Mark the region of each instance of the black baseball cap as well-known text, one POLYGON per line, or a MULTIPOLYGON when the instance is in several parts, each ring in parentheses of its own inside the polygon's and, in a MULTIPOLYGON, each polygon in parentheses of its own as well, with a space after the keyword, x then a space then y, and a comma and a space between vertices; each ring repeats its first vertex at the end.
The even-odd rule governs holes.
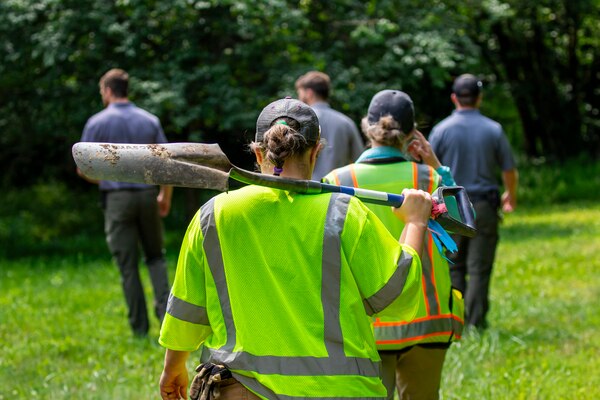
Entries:
POLYGON ((262 111, 257 120, 256 129, 255 141, 258 142, 262 141, 264 135, 279 118, 286 117, 295 120, 300 124, 300 128, 298 132, 310 143, 316 143, 320 137, 320 127, 317 115, 312 108, 303 102, 287 96, 286 98, 275 101, 266 106, 262 111))
POLYGON ((470 97, 474 98, 479 95, 482 87, 482 82, 478 78, 471 74, 464 74, 456 78, 453 84, 452 89, 453 93, 458 97, 470 97))
POLYGON ((404 92, 397 90, 383 90, 374 95, 369 105, 367 118, 370 125, 376 124, 382 117, 389 115, 393 117, 396 121, 400 123, 402 131, 406 134, 410 133, 415 128, 414 115, 414 106, 410 97, 404 92))

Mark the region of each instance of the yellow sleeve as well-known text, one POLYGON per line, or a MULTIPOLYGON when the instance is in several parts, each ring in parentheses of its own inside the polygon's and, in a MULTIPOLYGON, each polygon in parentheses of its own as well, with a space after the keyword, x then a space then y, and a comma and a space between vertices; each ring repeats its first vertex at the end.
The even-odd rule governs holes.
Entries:
POLYGON ((199 211, 190 224, 185 235, 181 248, 174 282, 171 291, 165 317, 161 327, 159 343, 169 349, 181 351, 195 351, 212 332, 209 321, 206 306, 205 273, 207 265, 203 247, 203 236, 200 225, 200 219, 201 211, 199 211))

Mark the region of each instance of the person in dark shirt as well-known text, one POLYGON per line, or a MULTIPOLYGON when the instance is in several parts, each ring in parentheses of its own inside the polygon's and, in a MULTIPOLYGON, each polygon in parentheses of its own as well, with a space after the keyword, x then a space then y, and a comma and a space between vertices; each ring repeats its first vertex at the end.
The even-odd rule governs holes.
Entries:
POLYGON ((429 138, 431 146, 442 164, 449 167, 457 184, 464 187, 467 191, 475 209, 477 234, 472 238, 458 236, 454 238, 458 246, 458 252, 449 256, 452 261, 451 272, 453 286, 465 293, 465 326, 473 326, 477 328, 485 328, 487 324, 486 318, 489 307, 489 287, 498 239, 499 207, 505 212, 511 212, 516 208, 518 174, 509 143, 499 123, 482 115, 479 110, 482 98, 481 93, 482 82, 470 74, 463 74, 454 81, 451 99, 456 108, 452 114, 434 127, 429 138), (500 169, 505 191, 500 197, 498 181, 495 176, 500 169))
MULTIPOLYGON (((128 317, 131 328, 136 336, 146 336, 149 329, 146 301, 139 274, 139 245, 141 244, 155 294, 154 309, 156 317, 162 322, 165 315, 169 292, 169 287, 163 243, 163 230, 161 218, 168 215, 171 203, 172 187, 166 186, 159 187, 143 184, 92 180, 86 177, 78 170, 78 174, 88 181, 98 184, 101 192, 104 215, 106 240, 110 251, 120 270, 122 285, 128 308, 128 317)), ((130 143, 141 144, 166 143, 167 141, 158 118, 150 113, 136 106, 128 100, 128 74, 120 69, 112 69, 100 78, 99 87, 105 109, 89 118, 84 128, 81 142, 130 143)))

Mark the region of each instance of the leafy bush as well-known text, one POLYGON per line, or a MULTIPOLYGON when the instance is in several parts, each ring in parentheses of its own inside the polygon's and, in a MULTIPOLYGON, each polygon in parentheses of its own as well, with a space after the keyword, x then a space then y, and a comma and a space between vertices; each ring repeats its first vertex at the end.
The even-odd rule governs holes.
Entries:
POLYGON ((102 215, 98 207, 98 196, 97 191, 80 192, 71 190, 64 182, 48 182, 35 185, 27 188, 4 191, 4 196, 3 206, 0 210, 0 241, 4 244, 1 250, 5 256, 38 252, 73 243, 74 238, 82 236, 102 235, 102 215))
POLYGON ((581 157, 557 163, 546 163, 543 159, 526 161, 519 163, 520 182, 518 191, 519 195, 519 204, 533 206, 539 205, 543 206, 558 203, 566 203, 576 200, 596 201, 600 191, 600 162, 592 160, 586 157, 581 157))

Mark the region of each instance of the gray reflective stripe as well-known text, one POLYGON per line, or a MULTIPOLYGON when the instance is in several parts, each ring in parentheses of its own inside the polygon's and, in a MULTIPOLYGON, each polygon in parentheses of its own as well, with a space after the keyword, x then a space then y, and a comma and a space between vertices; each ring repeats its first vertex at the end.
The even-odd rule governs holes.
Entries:
POLYGON ((416 340, 425 335, 433 335, 437 334, 447 336, 449 336, 454 333, 454 319, 450 316, 428 320, 411 322, 407 324, 388 326, 375 326, 374 329, 377 342, 384 341, 405 341, 416 340))
POLYGON ((349 168, 346 168, 341 171, 337 172, 338 179, 340 183, 341 186, 345 186, 354 187, 353 178, 352 180, 351 172, 349 168))
POLYGON ((226 327, 227 337, 227 341, 223 348, 233 351, 236 340, 236 331, 231 309, 231 306, 226 279, 224 265, 220 243, 216 227, 216 222, 214 208, 214 197, 201 207, 201 227, 204 238, 203 246, 206 256, 208 264, 214 279, 226 327))
MULTIPOLYGON (((379 363, 366 358, 346 357, 343 348, 343 337, 340 323, 341 247, 340 236, 351 197, 343 194, 332 194, 328 208, 323 245, 323 259, 322 298, 324 313, 324 326, 325 346, 328 351, 328 357, 312 357, 258 356, 245 352, 233 352, 236 342, 236 329, 233 319, 220 243, 217 232, 213 198, 201 208, 201 227, 204 237, 203 246, 211 272, 214 278, 227 331, 227 343, 218 349, 203 347, 201 360, 221 363, 234 370, 255 371, 260 374, 278 374, 286 376, 359 375, 370 377, 379 377, 379 363)), ((286 398, 274 394, 250 378, 244 380, 255 382, 255 386, 247 385, 258 393, 264 393, 267 398, 286 398)))
POLYGON ((176 297, 170 292, 166 312, 170 315, 180 320, 196 324, 209 325, 208 315, 205 307, 198 306, 185 301, 176 297))
POLYGON ((425 164, 417 164, 418 184, 418 189, 420 189, 429 192, 432 178, 431 174, 430 167, 425 164))
POLYGON ((218 349, 206 348, 203 352, 203 359, 216 360, 232 369, 250 371, 255 371, 260 374, 276 374, 288 376, 324 376, 347 375, 359 375, 369 377, 379 377, 379 369, 373 366, 376 363, 366 358, 347 357, 335 358, 331 357, 295 356, 258 356, 245 352, 231 352, 222 348, 218 349))
MULTIPOLYGON (((271 400, 272 399, 285 400, 304 399, 308 398, 305 396, 296 396, 278 395, 273 392, 267 388, 261 385, 255 380, 239 374, 232 372, 234 378, 240 382, 240 383, 259 395, 271 400)), ((326 397, 327 400, 346 400, 351 399, 374 400, 381 400, 383 397, 367 397, 361 396, 359 397, 326 397)), ((322 394, 318 397, 313 398, 324 398, 322 394)))
POLYGON ((411 264, 412 264, 413 256, 407 252, 403 251, 401 254, 397 264, 397 268, 386 284, 375 294, 368 298, 363 300, 364 305, 368 315, 372 315, 381 311, 391 304, 401 293, 405 284, 411 264))
POLYGON ((457 320, 453 318, 452 321, 452 323, 455 337, 456 336, 462 336, 463 329, 464 323, 457 320))
POLYGON ((336 359, 344 358, 343 341, 339 312, 340 308, 341 264, 341 233, 343 229, 350 199, 348 195, 332 194, 329 203, 325 221, 322 255, 322 285, 321 290, 324 321, 324 334, 325 344, 329 357, 336 359))
POLYGON ((427 301, 427 315, 440 315, 440 309, 436 293, 436 287, 434 284, 434 276, 433 263, 429 251, 430 246, 429 237, 429 233, 425 237, 425 242, 421 258, 422 264, 422 272, 423 274, 422 279, 425 284, 425 294, 427 301))

